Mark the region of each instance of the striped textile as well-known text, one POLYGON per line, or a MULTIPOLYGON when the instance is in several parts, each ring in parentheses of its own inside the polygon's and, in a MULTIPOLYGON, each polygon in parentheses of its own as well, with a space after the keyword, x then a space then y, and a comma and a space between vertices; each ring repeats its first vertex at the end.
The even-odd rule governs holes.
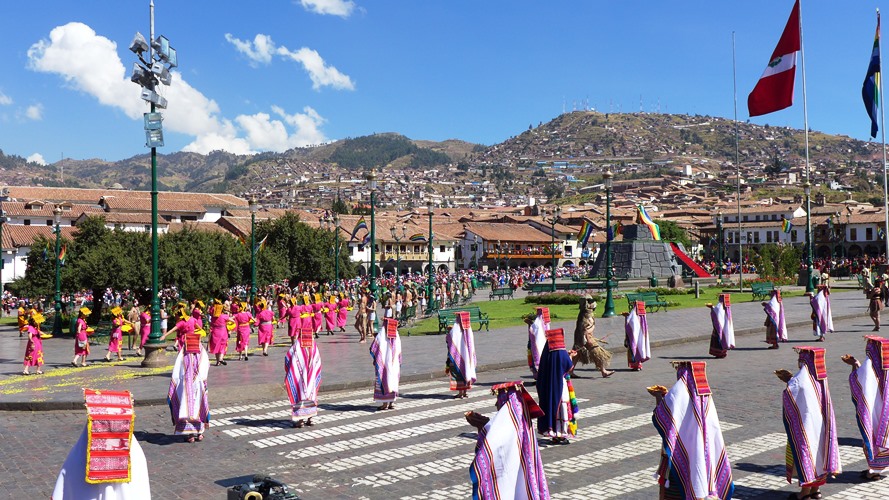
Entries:
POLYGON ((384 403, 390 403, 395 401, 398 395, 401 363, 402 359, 401 337, 396 333, 394 338, 389 338, 383 326, 374 338, 370 346, 370 354, 373 361, 375 374, 374 395, 374 401, 384 403))
POLYGON ((300 342, 296 342, 290 349, 285 357, 285 387, 292 406, 292 420, 296 421, 315 416, 318 410, 317 401, 318 388, 320 388, 322 363, 317 345, 313 343, 312 347, 307 348, 301 347, 300 342))
POLYGON ((853 368, 849 378, 852 398, 856 411, 858 426, 862 436, 863 450, 871 473, 879 472, 889 467, 889 384, 889 372, 886 365, 889 360, 889 339, 867 335, 866 359, 858 369, 853 368))
POLYGON ((202 346, 199 353, 186 353, 184 346, 180 351, 175 361, 168 396, 168 402, 170 407, 172 422, 175 427, 174 435, 202 434, 209 421, 210 416, 207 387, 207 378, 209 371, 209 358, 206 351, 202 346))

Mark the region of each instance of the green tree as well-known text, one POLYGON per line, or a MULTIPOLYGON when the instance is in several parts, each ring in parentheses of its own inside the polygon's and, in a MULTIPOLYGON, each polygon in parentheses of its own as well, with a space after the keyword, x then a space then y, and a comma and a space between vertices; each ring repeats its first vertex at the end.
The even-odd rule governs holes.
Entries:
POLYGON ((331 208, 334 213, 341 214, 346 214, 346 215, 350 214, 350 210, 348 205, 338 196, 332 203, 332 207, 331 208))
MULTIPOLYGON (((277 219, 263 222, 257 230, 257 237, 268 237, 267 246, 282 255, 287 264, 287 277, 291 282, 321 280, 334 280, 334 236, 331 232, 309 226, 299 221, 299 217, 291 212, 277 219)), ((340 261, 340 277, 353 277, 355 272, 348 255, 348 249, 341 238, 340 261)))
POLYGON ((249 283, 249 249, 228 234, 202 231, 186 226, 182 231, 164 234, 159 243, 160 266, 159 271, 160 282, 165 286, 177 286, 185 299, 216 297, 220 297, 234 284, 249 283))

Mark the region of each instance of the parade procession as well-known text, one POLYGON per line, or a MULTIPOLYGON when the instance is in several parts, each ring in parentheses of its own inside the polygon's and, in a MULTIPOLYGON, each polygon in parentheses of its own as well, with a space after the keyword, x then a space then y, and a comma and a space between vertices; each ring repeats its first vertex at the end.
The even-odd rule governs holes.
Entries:
POLYGON ((69 500, 215 499, 562 500, 889 499, 889 337, 882 332, 882 310, 889 305, 889 177, 882 102, 880 12, 874 0, 845 5, 788 0, 724 4, 437 2, 322 0, 283 2, 101 2, 74 4, 50 0, 1 5, 0 169, 0 497, 69 500))

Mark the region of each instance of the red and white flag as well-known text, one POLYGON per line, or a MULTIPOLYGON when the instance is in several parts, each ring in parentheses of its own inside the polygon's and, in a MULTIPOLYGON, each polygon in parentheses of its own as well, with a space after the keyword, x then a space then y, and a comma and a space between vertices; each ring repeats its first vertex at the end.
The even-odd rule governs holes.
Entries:
POLYGON ((755 87, 748 97, 748 110, 751 117, 766 114, 792 106, 797 52, 801 51, 800 22, 800 9, 799 0, 796 0, 793 9, 780 39, 772 55, 769 63, 755 87))

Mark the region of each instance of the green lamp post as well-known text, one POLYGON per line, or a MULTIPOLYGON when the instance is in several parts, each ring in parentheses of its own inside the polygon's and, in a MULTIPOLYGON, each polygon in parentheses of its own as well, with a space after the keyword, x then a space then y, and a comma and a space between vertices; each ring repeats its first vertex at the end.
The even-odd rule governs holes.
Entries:
POLYGON ((60 258, 61 244, 60 235, 61 231, 60 226, 62 209, 58 205, 53 209, 55 241, 55 283, 54 304, 55 314, 52 332, 53 336, 60 336, 62 332, 61 307, 61 283, 60 274, 61 262, 60 258))
POLYGON ((606 298, 603 317, 610 317, 615 316, 615 312, 613 296, 613 286, 612 281, 613 277, 612 260, 612 244, 613 234, 610 229, 611 227, 611 199, 613 183, 613 173, 609 170, 603 174, 606 193, 606 235, 606 274, 606 298))

